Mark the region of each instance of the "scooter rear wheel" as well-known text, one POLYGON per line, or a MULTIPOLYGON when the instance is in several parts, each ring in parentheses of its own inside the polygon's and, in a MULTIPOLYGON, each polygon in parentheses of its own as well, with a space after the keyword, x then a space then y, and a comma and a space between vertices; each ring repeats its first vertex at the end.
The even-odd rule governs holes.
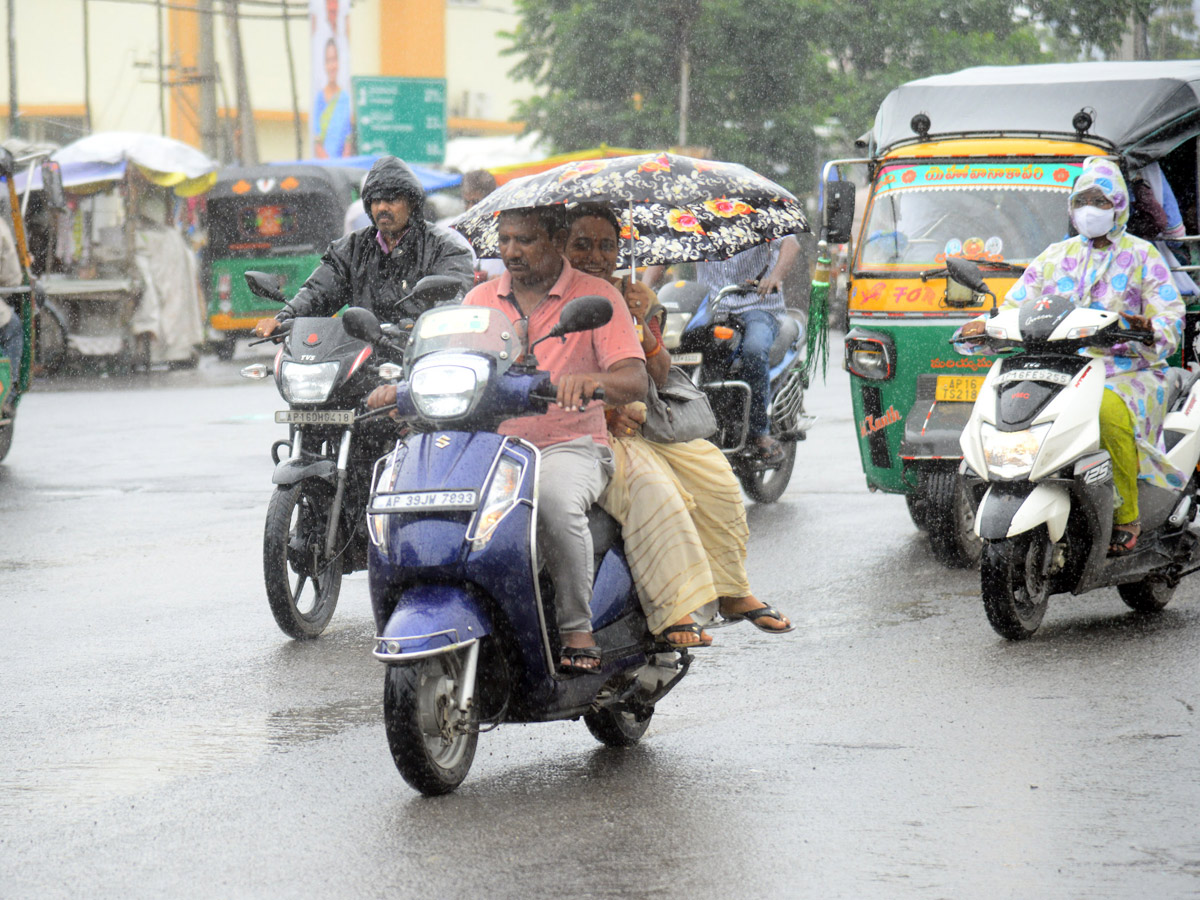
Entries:
POLYGON ((340 591, 343 567, 340 558, 325 560, 324 553, 329 510, 333 495, 314 482, 302 482, 294 485, 277 487, 269 503, 264 532, 264 580, 270 609, 280 630, 294 639, 314 639, 322 633, 333 615, 340 591))
POLYGON ((981 584, 983 604, 990 624, 999 635, 1011 641, 1030 638, 1039 628, 1048 606, 1049 580, 1045 573, 1051 546, 1043 526, 1032 531, 1007 539, 984 543, 981 562, 981 584))
POLYGON ((1147 581, 1118 585, 1117 590, 1124 603, 1134 611, 1146 613, 1158 612, 1165 608, 1173 597, 1175 587, 1169 585, 1162 581, 1147 581))
POLYGON ((636 745, 648 728, 653 712, 653 708, 640 720, 637 714, 625 707, 617 708, 608 707, 591 711, 583 715, 584 722, 591 734, 600 742, 611 747, 627 747, 636 745))
POLYGON ((404 665, 388 665, 385 677, 384 718, 389 747, 396 767, 409 785, 426 796, 443 795, 456 789, 465 778, 472 764, 478 740, 477 714, 462 714, 454 703, 462 673, 462 659, 458 653, 443 653, 404 665))

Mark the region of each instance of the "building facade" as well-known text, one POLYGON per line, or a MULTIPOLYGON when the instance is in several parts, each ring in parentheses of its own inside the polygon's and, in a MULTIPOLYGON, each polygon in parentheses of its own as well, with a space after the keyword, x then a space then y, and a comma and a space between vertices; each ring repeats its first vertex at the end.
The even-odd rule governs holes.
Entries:
MULTIPOLYGON (((0 74, 0 133, 64 144, 91 131, 129 131, 161 133, 200 147, 208 146, 228 160, 237 155, 237 48, 231 27, 235 20, 260 160, 293 159, 313 155, 308 120, 312 105, 309 1, 300 0, 6 0, 5 9, 14 39, 0 74), (215 115, 206 118, 202 88, 206 67, 214 72, 215 115), (206 136, 204 122, 214 123, 206 136)), ((449 135, 499 135, 520 133, 522 126, 513 120, 517 101, 531 92, 530 86, 513 84, 506 74, 516 60, 500 55, 506 43, 497 33, 516 28, 517 17, 513 0, 349 0, 348 37, 352 74, 446 78, 449 135)))

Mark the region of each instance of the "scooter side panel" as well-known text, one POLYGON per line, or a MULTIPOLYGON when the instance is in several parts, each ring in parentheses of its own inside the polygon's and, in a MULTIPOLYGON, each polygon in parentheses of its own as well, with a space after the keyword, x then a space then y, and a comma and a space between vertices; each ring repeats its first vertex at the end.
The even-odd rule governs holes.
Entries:
POLYGON ((1010 487, 993 484, 980 502, 975 521, 975 533, 984 540, 999 540, 1029 531, 1041 524, 1046 523, 1052 540, 1059 541, 1064 533, 1070 510, 1070 497, 1066 488, 1057 485, 1020 483, 1010 487))
POLYGON ((474 638, 482 638, 492 633, 493 628, 490 618, 480 601, 469 591, 458 585, 420 584, 404 590, 398 597, 392 614, 377 636, 381 640, 400 644, 398 652, 388 647, 389 662, 401 662, 406 654, 421 654, 455 645, 474 638))
POLYGON ((638 603, 631 576, 623 554, 620 550, 613 548, 606 553, 597 570, 594 582, 592 605, 593 630, 599 630, 606 627, 631 611, 636 612, 638 603))

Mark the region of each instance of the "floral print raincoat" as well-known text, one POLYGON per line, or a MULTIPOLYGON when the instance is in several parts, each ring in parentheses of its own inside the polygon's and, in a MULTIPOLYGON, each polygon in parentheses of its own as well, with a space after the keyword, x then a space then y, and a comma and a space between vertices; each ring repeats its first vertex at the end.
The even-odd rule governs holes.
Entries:
POLYGON ((1161 439, 1162 422, 1166 411, 1167 360, 1182 340, 1184 306, 1163 257, 1151 243, 1126 233, 1130 194, 1115 162, 1101 158, 1087 159, 1071 193, 1071 197, 1096 186, 1114 204, 1114 226, 1105 236, 1112 243, 1101 250, 1093 241, 1080 235, 1052 245, 1033 260, 1005 298, 1005 307, 1017 306, 1027 298, 1055 294, 1073 298, 1078 305, 1150 317, 1158 340, 1152 347, 1137 343, 1119 344, 1108 350, 1093 348, 1086 351, 1104 360, 1107 378, 1106 388, 1115 392, 1130 410, 1138 445, 1140 477, 1164 487, 1181 487, 1187 476, 1167 461, 1161 439))

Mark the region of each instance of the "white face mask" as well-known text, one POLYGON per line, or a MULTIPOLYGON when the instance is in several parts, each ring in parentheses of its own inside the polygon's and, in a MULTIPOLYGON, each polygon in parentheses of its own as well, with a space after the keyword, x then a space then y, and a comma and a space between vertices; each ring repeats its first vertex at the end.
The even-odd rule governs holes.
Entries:
POLYGON ((1073 221, 1078 232, 1085 237, 1091 239, 1102 237, 1113 228, 1115 216, 1115 208, 1103 209, 1090 205, 1075 209, 1072 214, 1073 221))

